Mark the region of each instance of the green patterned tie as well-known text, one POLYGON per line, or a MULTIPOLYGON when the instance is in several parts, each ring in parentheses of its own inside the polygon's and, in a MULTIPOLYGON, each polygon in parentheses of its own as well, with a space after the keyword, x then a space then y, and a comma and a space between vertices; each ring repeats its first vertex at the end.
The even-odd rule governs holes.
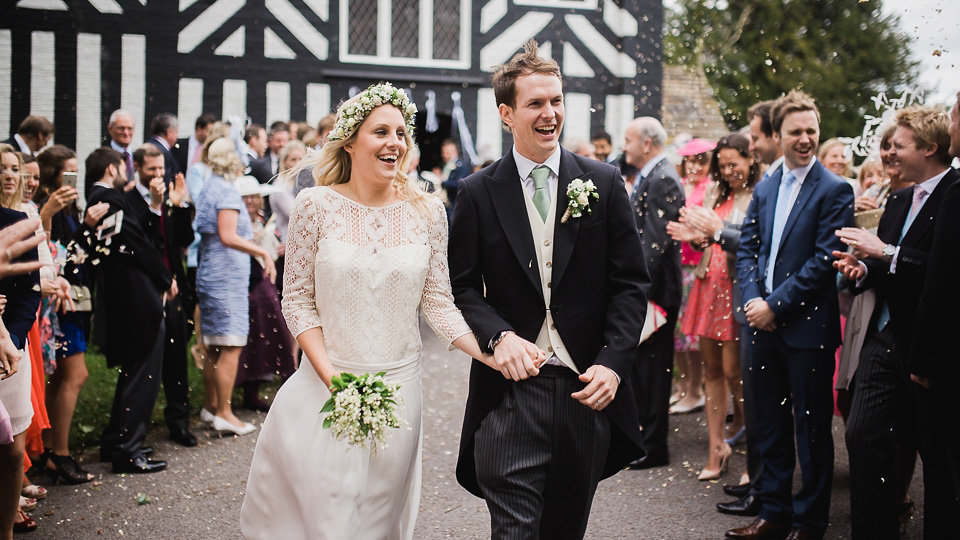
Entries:
POLYGON ((550 198, 547 188, 547 179, 550 173, 550 169, 542 164, 533 169, 530 175, 534 183, 535 189, 532 200, 544 223, 549 210, 550 198))

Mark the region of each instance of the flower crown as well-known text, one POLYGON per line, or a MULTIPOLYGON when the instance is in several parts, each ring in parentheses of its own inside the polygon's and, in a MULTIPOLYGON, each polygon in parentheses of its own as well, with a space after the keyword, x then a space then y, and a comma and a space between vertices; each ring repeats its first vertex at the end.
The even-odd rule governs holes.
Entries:
POLYGON ((341 109, 336 122, 327 139, 331 141, 343 140, 349 137, 371 112, 375 108, 382 105, 390 104, 398 108, 403 114, 408 133, 412 134, 414 129, 414 119, 417 109, 403 90, 395 88, 389 83, 381 83, 371 86, 358 95, 341 109))

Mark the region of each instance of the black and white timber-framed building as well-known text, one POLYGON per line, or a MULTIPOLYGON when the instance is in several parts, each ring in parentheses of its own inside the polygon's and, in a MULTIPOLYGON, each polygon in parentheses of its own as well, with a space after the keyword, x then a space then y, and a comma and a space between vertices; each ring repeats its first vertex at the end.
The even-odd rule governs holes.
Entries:
POLYGON ((81 159, 104 141, 106 121, 113 109, 131 110, 138 125, 133 144, 141 143, 148 121, 159 112, 173 112, 181 119, 181 136, 187 136, 198 114, 208 111, 222 117, 245 116, 262 125, 277 120, 306 120, 313 125, 354 90, 384 79, 410 91, 420 110, 418 135, 427 162, 440 139, 450 136, 456 118, 462 118, 479 158, 500 156, 511 140, 501 128, 489 80, 489 67, 505 62, 531 37, 541 43, 541 54, 557 59, 565 78, 566 119, 563 136, 585 138, 601 127, 611 133, 618 147, 626 124, 637 115, 660 116, 662 79, 661 40, 663 9, 660 0, 12 0, 0 24, 0 134, 6 138, 29 113, 46 116, 56 124, 56 141, 76 149, 81 159), (439 126, 431 135, 424 127, 429 100, 439 126))

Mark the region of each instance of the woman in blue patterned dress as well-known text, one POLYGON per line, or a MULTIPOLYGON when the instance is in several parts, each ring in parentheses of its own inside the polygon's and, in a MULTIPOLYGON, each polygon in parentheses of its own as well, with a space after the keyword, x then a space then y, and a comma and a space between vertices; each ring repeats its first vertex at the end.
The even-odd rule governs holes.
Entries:
POLYGON ((219 157, 209 160, 213 175, 207 180, 195 203, 196 213, 195 226, 201 237, 197 275, 197 291, 200 310, 202 342, 208 349, 204 367, 206 394, 203 418, 213 424, 214 429, 244 435, 254 431, 255 427, 236 418, 232 411, 230 400, 241 350, 246 343, 249 327, 248 302, 247 294, 250 269, 249 256, 259 257, 264 261, 266 278, 274 282, 276 272, 272 259, 263 248, 254 243, 250 218, 240 195, 233 183, 244 167, 232 151, 219 152, 214 146, 234 146, 231 140, 223 138, 213 142, 209 153, 219 157))

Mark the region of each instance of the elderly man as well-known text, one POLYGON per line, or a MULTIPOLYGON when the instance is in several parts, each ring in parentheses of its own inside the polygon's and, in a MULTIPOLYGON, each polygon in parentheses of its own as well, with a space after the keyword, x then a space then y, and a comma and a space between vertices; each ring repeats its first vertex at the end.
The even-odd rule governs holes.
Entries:
MULTIPOLYGON (((112 112, 107 123, 108 143, 109 147, 117 151, 123 156, 128 180, 133 178, 134 174, 133 152, 130 147, 135 129, 135 121, 131 113, 123 109, 119 109, 112 112)), ((91 191, 92 185, 95 180, 88 176, 86 179, 86 187, 85 194, 89 195, 91 191)))
POLYGON ((673 337, 682 297, 681 246, 668 235, 666 227, 669 221, 679 221, 679 212, 685 202, 684 191, 675 167, 669 161, 665 152, 667 134, 660 122, 653 117, 639 117, 627 127, 623 152, 627 163, 638 169, 631 196, 631 202, 645 260, 652 282, 649 298, 667 312, 667 322, 637 349, 637 360, 634 364, 633 374, 640 424, 643 428, 644 446, 647 456, 631 464, 632 468, 645 469, 669 464, 669 454, 667 441, 669 400, 671 391, 674 344, 673 337))

